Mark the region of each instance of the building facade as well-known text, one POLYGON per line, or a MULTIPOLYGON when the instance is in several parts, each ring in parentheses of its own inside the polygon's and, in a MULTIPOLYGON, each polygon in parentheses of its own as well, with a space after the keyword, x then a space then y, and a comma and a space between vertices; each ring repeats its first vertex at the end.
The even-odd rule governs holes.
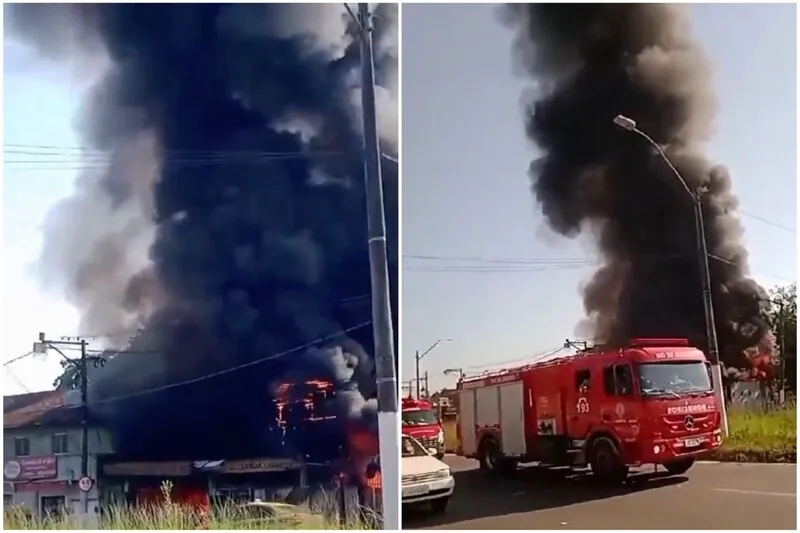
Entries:
MULTIPOLYGON (((48 391, 41 393, 35 393, 4 397, 4 505, 12 504, 21 506, 33 515, 42 517, 48 513, 68 512, 77 515, 83 515, 82 491, 78 484, 82 476, 81 465, 82 438, 81 425, 81 411, 75 397, 62 391, 48 391)), ((88 436, 88 477, 92 480, 91 487, 86 491, 90 516, 96 516, 99 511, 99 494, 97 485, 98 457, 113 453, 112 437, 107 431, 90 425, 88 436)))

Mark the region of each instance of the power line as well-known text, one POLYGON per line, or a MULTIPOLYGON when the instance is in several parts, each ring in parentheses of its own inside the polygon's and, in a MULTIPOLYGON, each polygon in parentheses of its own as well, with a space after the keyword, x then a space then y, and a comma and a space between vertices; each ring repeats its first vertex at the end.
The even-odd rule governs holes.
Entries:
POLYGON ((547 357, 552 356, 565 349, 563 345, 559 345, 558 347, 532 355, 528 355, 520 358, 482 365, 477 365, 466 367, 465 370, 498 367, 516 363, 529 362, 533 363, 547 357))
POLYGON ((6 367, 18 361, 30 356, 34 354, 34 351, 30 351, 24 354, 13 358, 3 363, 3 366, 6 367))
MULTIPOLYGON (((199 377, 183 381, 149 389, 126 395, 100 400, 90 401, 88 406, 113 403, 124 400, 142 396, 182 386, 196 383, 231 373, 260 364, 264 362, 276 359, 310 347, 339 337, 345 334, 370 325, 373 322, 370 320, 327 336, 322 337, 275 354, 219 371, 210 373, 199 377)), ((37 410, 24 411, 31 414, 50 411, 52 409, 43 409, 37 410)), ((74 406, 63 406, 63 408, 74 408, 81 407, 79 404, 74 406)), ((122 355, 129 352, 121 352, 122 355)))
POLYGON ((31 392, 29 388, 21 381, 11 369, 10 367, 6 366, 5 369, 12 378, 26 393, 30 393, 31 392))
MULTIPOLYGON (((410 265, 403 264, 403 271, 442 273, 522 273, 576 270, 603 265, 603 260, 597 259, 559 258, 519 258, 489 259, 471 256, 451 256, 421 255, 405 254, 403 258, 445 263, 461 261, 474 264, 458 264, 410 265)), ((750 269, 751 272, 790 283, 795 283, 793 279, 756 269, 750 269)), ((709 253, 710 258, 732 265, 739 266, 734 261, 709 253)), ((665 261, 682 258, 681 255, 664 255, 659 258, 665 261)), ((690 259, 687 255, 683 257, 690 259)))
POLYGON ((775 222, 769 220, 760 216, 743 211, 739 210, 738 213, 771 226, 784 230, 792 234, 797 234, 797 231, 794 229, 775 222))
MULTIPOLYGON (((13 148, 4 150, 4 154, 9 155, 39 156, 37 159, 4 159, 4 165, 11 165, 14 170, 78 170, 103 169, 114 161, 114 156, 107 152, 77 147, 62 147, 26 145, 5 145, 13 148), (41 168, 26 166, 30 164, 49 165, 41 168), (42 149, 56 150, 54 151, 36 151, 42 149), (13 168, 14 165, 24 165, 20 167, 13 168), (63 159, 52 159, 57 156, 63 159)), ((180 165, 210 165, 227 162, 256 163, 322 157, 345 156, 346 152, 336 151, 307 151, 285 152, 253 151, 209 151, 164 150, 157 152, 161 164, 180 165)), ((398 159, 382 152, 381 158, 399 165, 398 159)))
MULTIPOLYGON (((154 328, 166 328, 178 326, 181 324, 167 322, 162 324, 153 324, 145 326, 139 326, 134 329, 128 328, 106 333, 99 333, 87 334, 64 336, 60 336, 61 339, 98 339, 128 336, 132 337, 144 331, 154 328)), ((334 301, 327 305, 336 306, 340 306, 361 305, 369 302, 371 295, 367 293, 363 294, 344 298, 334 301)), ((107 350, 87 350, 90 352, 98 352, 107 350)), ((126 351, 122 348, 119 352, 126 351)), ((145 350, 149 353, 153 351, 145 350)))
POLYGON ((246 363, 208 374, 200 377, 146 390, 131 394, 93 402, 91 404, 106 404, 141 396, 203 381, 217 377, 272 360, 338 337, 371 324, 370 320, 331 335, 325 336, 278 353, 246 363))

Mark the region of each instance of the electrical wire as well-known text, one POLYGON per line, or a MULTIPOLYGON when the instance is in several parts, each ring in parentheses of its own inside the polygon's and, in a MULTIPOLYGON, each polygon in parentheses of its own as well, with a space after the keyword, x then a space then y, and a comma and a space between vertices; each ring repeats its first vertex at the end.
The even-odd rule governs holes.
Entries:
POLYGON ((12 377, 12 378, 26 393, 30 393, 31 392, 29 388, 23 383, 11 369, 10 367, 6 366, 5 367, 6 372, 12 377))
MULTIPOLYGON (((154 327, 170 327, 174 324, 165 323, 146 326, 141 326, 134 329, 123 329, 108 333, 97 333, 76 335, 64 336, 60 336, 61 339, 81 339, 92 340, 125 336, 133 337, 146 329, 150 329, 154 327)), ((360 295, 342 298, 331 303, 330 306, 347 306, 355 304, 364 304, 371 300, 371 294, 366 293, 360 295)), ((69 350, 80 350, 80 347, 65 347, 69 350)), ((101 352, 106 350, 87 350, 90 352, 101 352)))
POLYGON ((13 358, 3 363, 3 366, 6 367, 18 361, 35 354, 35 353, 36 352, 30 351, 24 354, 13 358))
MULTIPOLYGON (((409 265, 403 264, 403 270, 413 272, 454 273, 521 273, 576 270, 599 266, 603 261, 596 259, 561 258, 517 258, 489 259, 472 256, 447 256, 404 254, 403 258, 445 263, 461 261, 474 264, 459 264, 409 265)), ((796 281, 789 278, 760 270, 751 269, 757 274, 791 283, 796 281)), ((708 254, 709 258, 732 265, 737 266, 735 262, 713 254, 708 254)), ((680 258, 677 254, 659 258, 665 261, 680 258)))
MULTIPOLYGON (((24 156, 37 156, 37 159, 14 159, 4 158, 4 165, 10 165, 12 170, 27 170, 31 171, 50 170, 80 170, 105 169, 114 161, 114 157, 107 152, 79 147, 64 147, 9 144, 4 146, 11 148, 3 150, 5 155, 24 156), (30 167, 29 164, 43 164, 49 166, 39 167, 30 167)), ((308 151, 286 152, 252 151, 215 151, 168 150, 157 153, 161 164, 178 165, 197 165, 202 166, 228 162, 247 163, 263 163, 284 160, 291 160, 324 157, 345 156, 346 152, 336 151, 308 151)), ((398 165, 398 160, 382 152, 381 157, 398 165)))
POLYGON ((552 356, 565 349, 563 345, 557 347, 537 354, 524 356, 524 357, 482 365, 476 365, 467 367, 463 370, 473 370, 477 369, 498 367, 517 363, 528 362, 532 363, 548 357, 552 356))
POLYGON ((284 351, 275 354, 226 369, 208 374, 200 377, 146 390, 131 394, 93 402, 93 404, 102 404, 113 403, 119 401, 174 388, 199 382, 260 364, 267 361, 276 359, 284 356, 315 345, 324 342, 334 339, 342 335, 369 325, 372 321, 370 320, 331 335, 325 336, 284 351))
MULTIPOLYGON (((328 335, 277 353, 249 362, 231 367, 223 370, 210 373, 199 377, 145 390, 130 394, 101 400, 90 401, 89 406, 113 403, 124 400, 134 398, 200 382, 217 377, 228 374, 288 355, 293 353, 336 338, 369 325, 373 322, 370 320, 343 330, 334 334, 328 335)), ((34 414, 40 412, 48 412, 54 409, 35 410, 25 411, 26 414, 34 414)), ((62 406, 62 408, 71 408, 80 407, 80 405, 73 406, 62 406)))

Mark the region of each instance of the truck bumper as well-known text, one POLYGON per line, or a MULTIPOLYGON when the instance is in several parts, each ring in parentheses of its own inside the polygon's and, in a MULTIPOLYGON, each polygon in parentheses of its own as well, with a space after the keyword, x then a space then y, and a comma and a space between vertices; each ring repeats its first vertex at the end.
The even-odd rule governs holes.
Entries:
POLYGON ((642 443, 641 455, 641 463, 645 464, 652 463, 660 463, 702 455, 720 447, 722 443, 722 437, 720 429, 713 432, 675 438, 662 439, 658 438, 652 440, 648 443, 642 443))

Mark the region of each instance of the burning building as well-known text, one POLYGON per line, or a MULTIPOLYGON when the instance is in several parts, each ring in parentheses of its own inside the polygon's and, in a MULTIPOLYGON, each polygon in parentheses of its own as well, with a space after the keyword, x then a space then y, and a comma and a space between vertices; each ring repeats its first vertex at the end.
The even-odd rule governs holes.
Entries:
MULTIPOLYGON (((113 429, 120 453, 130 458, 164 459, 298 456, 324 461, 341 455, 351 424, 374 431, 376 409, 364 177, 360 123, 359 50, 355 25, 341 5, 317 4, 19 4, 5 6, 7 37, 34 47, 42 56, 71 66, 80 80, 93 79, 76 121, 84 162, 73 192, 47 215, 39 271, 42 282, 58 289, 81 312, 82 333, 104 336, 109 362, 89 375, 90 410, 113 429)), ((375 9, 375 59, 381 149, 386 155, 397 155, 397 6, 380 4, 375 9)), ((386 158, 383 173, 392 301, 397 302, 397 165, 386 158)))
POLYGON ((594 235, 602 265, 582 290, 586 319, 579 333, 600 342, 622 342, 633 337, 682 337, 706 347, 704 311, 692 200, 670 170, 644 140, 614 125, 617 114, 632 118, 659 145, 693 190, 701 191, 710 261, 711 281, 721 360, 729 366, 748 367, 745 350, 763 340, 769 328, 763 317, 766 294, 748 275, 748 258, 737 213, 738 204, 727 169, 712 163, 705 148, 713 131, 716 105, 710 65, 699 42, 693 37, 686 6, 663 4, 516 4, 503 9, 503 21, 515 32, 514 57, 522 72, 536 82, 524 99, 524 119, 528 138, 541 149, 541 156, 530 164, 531 189, 551 229, 569 238, 583 232, 594 235))

